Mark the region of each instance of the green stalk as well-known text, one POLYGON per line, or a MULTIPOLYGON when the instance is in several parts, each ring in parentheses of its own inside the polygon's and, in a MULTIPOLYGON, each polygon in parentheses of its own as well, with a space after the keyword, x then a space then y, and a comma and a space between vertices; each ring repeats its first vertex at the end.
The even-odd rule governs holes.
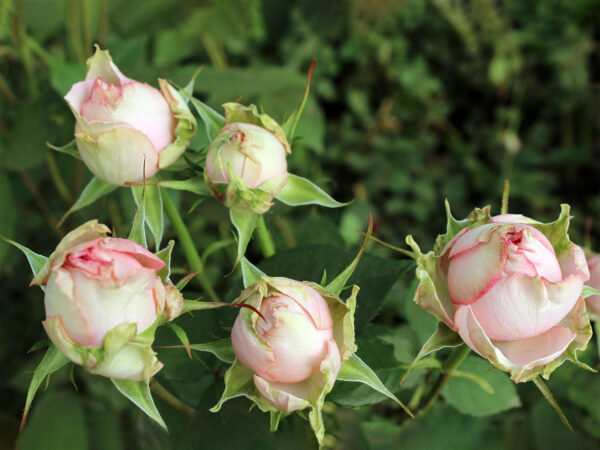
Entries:
POLYGON ((454 372, 464 360, 470 352, 471 349, 466 345, 461 345, 453 350, 448 359, 444 362, 442 367, 443 371, 443 375, 438 380, 433 388, 424 405, 419 412, 420 415, 425 415, 434 407, 442 391, 452 377, 454 372))
POLYGON ((175 230, 191 270, 198 273, 194 279, 197 280, 204 292, 209 296, 212 301, 219 302, 220 300, 218 296, 212 287, 204 272, 204 267, 201 258, 196 249, 190 234, 181 216, 166 191, 161 188, 161 193, 165 211, 175 230))
POLYGON ((276 252, 275 248, 275 244, 271 235, 269 231, 266 226, 263 214, 259 218, 256 231, 258 236, 263 255, 266 258, 273 256, 276 252))
POLYGON ((508 212, 508 206, 510 187, 510 182, 507 178, 504 181, 502 197, 501 212, 501 214, 507 214, 508 212))
POLYGON ((170 392, 165 388, 154 378, 153 378, 150 385, 151 391, 153 394, 174 409, 187 417, 191 417, 195 414, 195 410, 177 398, 170 392))

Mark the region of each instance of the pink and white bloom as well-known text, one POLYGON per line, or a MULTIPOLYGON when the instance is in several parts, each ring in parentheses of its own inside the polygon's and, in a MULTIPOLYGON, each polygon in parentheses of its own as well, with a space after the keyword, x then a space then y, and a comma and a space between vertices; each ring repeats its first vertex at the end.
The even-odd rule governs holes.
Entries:
POLYGON ((161 90, 124 76, 113 62, 108 52, 99 49, 87 62, 88 70, 85 80, 74 84, 65 97, 76 119, 75 136, 78 149, 83 161, 98 178, 110 184, 123 185, 128 182, 140 182, 153 176, 159 169, 169 166, 184 152, 195 132, 196 122, 180 94, 164 80, 159 80, 161 90))
POLYGON ((253 378, 256 389, 272 409, 283 411, 293 411, 313 406, 322 400, 322 393, 331 391, 342 362, 349 358, 355 350, 353 330, 343 318, 353 312, 353 306, 348 306, 316 285, 284 278, 262 277, 259 281, 248 287, 236 302, 253 306, 261 315, 248 308, 242 308, 234 324, 232 332, 232 345, 239 361, 254 373, 253 378))
POLYGON ((226 112, 226 124, 216 138, 212 141, 207 154, 204 174, 206 181, 214 196, 223 202, 230 208, 244 211, 248 210, 261 214, 267 211, 271 205, 273 198, 279 194, 287 182, 288 177, 286 157, 290 150, 282 129, 275 121, 265 114, 259 114, 253 105, 248 107, 234 103, 228 103, 224 105, 226 112))
MULTIPOLYGON (((587 259, 590 276, 590 280, 585 284, 595 289, 600 291, 600 254, 590 254, 587 259)), ((590 315, 593 319, 598 320, 600 319, 600 295, 592 295, 586 298, 586 304, 590 315)))
POLYGON ((520 215, 509 214, 489 217, 489 209, 477 210, 466 221, 458 222, 449 216, 449 230, 461 223, 464 228, 439 237, 434 251, 423 256, 413 240, 409 239, 418 256, 417 274, 421 282, 415 296, 415 301, 459 333, 466 344, 497 367, 510 372, 515 381, 526 381, 540 374, 546 376, 565 359, 576 360, 575 351, 586 347, 591 333, 581 293, 584 284, 590 277, 583 250, 568 240, 568 207, 564 204, 560 219, 550 224, 543 224, 520 215))
POLYGON ((162 367, 151 347, 157 318, 164 314, 170 316, 170 310, 183 302, 180 294, 172 285, 163 283, 157 272, 166 266, 163 261, 143 247, 130 240, 106 237, 110 229, 94 221, 90 221, 66 235, 31 284, 45 286, 45 302, 46 318, 43 324, 52 342, 72 361, 85 367, 90 372, 112 378, 135 380, 147 380, 162 367))

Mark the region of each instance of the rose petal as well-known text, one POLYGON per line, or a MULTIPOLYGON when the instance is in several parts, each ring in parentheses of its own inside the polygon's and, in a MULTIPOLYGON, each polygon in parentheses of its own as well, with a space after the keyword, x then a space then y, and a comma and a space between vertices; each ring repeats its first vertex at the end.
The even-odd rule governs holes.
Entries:
POLYGON ((78 344, 84 346, 93 346, 95 342, 101 341, 101 338, 96 337, 94 328, 89 322, 88 316, 82 304, 75 295, 74 288, 74 283, 71 274, 66 270, 59 268, 52 273, 48 281, 44 300, 46 315, 48 317, 59 317, 66 332, 73 341, 78 344))
POLYGON ((572 341, 576 338, 576 334, 567 328, 558 326, 550 329, 546 332, 530 338, 517 341, 500 341, 496 340, 492 342, 505 356, 509 360, 516 365, 528 365, 535 361, 535 366, 544 365, 554 360, 564 352, 572 341))
POLYGON ((454 304, 465 304, 474 302, 490 290, 501 277, 507 255, 506 244, 500 233, 493 232, 499 227, 497 225, 491 226, 484 225, 471 230, 460 238, 450 250, 450 261, 447 274, 449 294, 454 304))
MULTIPOLYGON (((88 277, 76 270, 70 272, 73 284, 73 298, 77 299, 83 314, 87 319, 88 325, 93 332, 93 341, 86 345, 101 346, 106 333, 119 325, 131 323, 137 324, 137 332, 141 333, 153 323, 157 315, 157 307, 154 295, 154 291, 156 275, 153 270, 142 268, 134 271, 123 286, 119 286, 110 279, 102 282, 88 277)), ((70 324, 68 319, 63 319, 67 330, 71 335, 70 324)))
POLYGON ((159 90, 147 84, 133 81, 122 87, 122 95, 114 110, 113 117, 114 121, 125 123, 142 132, 152 143, 157 152, 163 151, 174 139, 175 120, 168 103, 159 90))
POLYGON ((554 326, 572 309, 580 295, 583 283, 581 277, 571 276, 558 283, 551 283, 541 277, 533 277, 517 274, 513 274, 502 278, 484 295, 475 303, 471 305, 474 314, 489 338, 509 341, 529 338, 545 332, 554 326))
POLYGON ((97 177, 108 183, 116 185, 123 185, 127 182, 142 182, 144 178, 144 167, 146 180, 150 178, 158 171, 158 155, 153 145, 143 133, 134 129, 121 127, 112 129, 94 136, 84 134, 78 124, 76 130, 77 146, 84 162, 97 177))
POLYGON ((108 239, 102 239, 101 244, 102 248, 109 250, 113 250, 130 254, 143 266, 155 270, 160 270, 166 266, 165 262, 144 247, 128 239, 116 238, 110 238, 108 239))

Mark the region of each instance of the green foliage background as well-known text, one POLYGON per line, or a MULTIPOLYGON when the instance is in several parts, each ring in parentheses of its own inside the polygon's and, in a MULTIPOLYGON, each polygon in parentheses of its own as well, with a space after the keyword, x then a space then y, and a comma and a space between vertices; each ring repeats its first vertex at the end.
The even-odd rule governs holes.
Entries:
MULTIPOLYGON (((583 242, 588 217, 592 247, 600 248, 600 27, 599 0, 467 0, 363 0, 282 2, 277 0, 2 0, 0 10, 0 233, 48 255, 65 232, 92 217, 110 225, 122 236, 126 235, 136 206, 128 189, 120 189, 71 217, 59 229, 55 226, 91 176, 86 168, 67 155, 49 151, 45 142, 61 145, 71 140, 74 120, 62 97, 74 82, 83 78, 85 61, 96 42, 109 51, 125 75, 155 85, 159 75, 183 86, 201 64, 195 95, 216 109, 225 101, 254 102, 279 121, 296 107, 304 91, 305 73, 314 57, 317 61, 309 100, 289 162, 291 171, 310 178, 340 200, 357 199, 351 206, 338 211, 276 206, 266 217, 280 253, 259 265, 267 273, 319 281, 324 266, 332 276, 352 254, 371 211, 379 238, 401 246, 409 232, 427 249, 444 226, 443 200, 448 197, 456 217, 465 216, 473 207, 488 204, 498 213, 503 179, 511 180, 510 210, 543 220, 555 219, 562 201, 572 205, 572 240, 583 242)), ((462 368, 485 379, 497 393, 492 397, 467 378, 457 377, 444 390, 442 402, 426 417, 412 422, 378 394, 358 385, 341 384, 328 397, 326 423, 332 447, 342 449, 597 448, 600 443, 600 378, 565 364, 548 383, 577 431, 569 434, 535 389, 526 385, 516 387, 482 360, 471 355, 462 368)), ((283 421, 277 435, 268 432, 268 418, 238 398, 216 415, 207 412, 221 394, 224 366, 210 355, 196 354, 190 361, 182 350, 161 350, 159 357, 167 367, 158 375, 161 382, 199 411, 191 421, 158 403, 172 432, 166 435, 114 391, 110 382, 75 370, 76 393, 66 369, 54 374, 48 391, 38 394, 29 423, 18 442, 19 449, 281 448, 315 448, 308 424, 297 415, 283 421)), ((398 383, 408 364, 434 328, 434 319, 410 302, 412 269, 398 256, 381 247, 371 247, 355 278, 360 280, 358 353, 406 403, 424 378, 437 376, 435 369, 417 371, 399 388, 398 383)), ((26 287, 31 277, 24 256, 0 241, 0 448, 13 448, 30 373, 42 355, 26 351, 45 335, 40 323, 45 314, 40 290, 26 287)), ((184 216, 200 252, 205 251, 207 274, 224 299, 234 299, 242 286, 237 273, 226 279, 236 253, 226 208, 209 199, 184 216)), ((178 319, 194 343, 226 336, 236 311, 209 311, 178 319)), ((183 213, 196 201, 191 194, 173 196, 183 213)), ((187 273, 182 255, 175 246, 175 263, 179 277, 187 273)), ((593 344, 583 359, 598 367, 598 349, 593 344)), ((191 149, 203 149, 208 139, 200 132, 191 149)), ((159 344, 177 343, 174 338, 161 329, 159 344)), ((250 245, 250 259, 260 261, 258 249, 250 245)))

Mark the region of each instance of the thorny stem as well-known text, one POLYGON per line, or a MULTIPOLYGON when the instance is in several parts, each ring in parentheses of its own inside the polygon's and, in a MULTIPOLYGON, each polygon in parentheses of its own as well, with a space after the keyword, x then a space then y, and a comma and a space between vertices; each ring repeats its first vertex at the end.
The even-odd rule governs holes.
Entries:
POLYGON ((204 267, 201 258, 196 249, 190 234, 179 212, 165 190, 161 189, 161 193, 163 200, 165 211, 171 222, 178 236, 186 258, 192 271, 198 273, 195 278, 202 288, 212 301, 219 302, 220 300, 218 296, 212 287, 204 272, 204 267))
POLYGON ((263 215, 260 215, 257 226, 257 233, 262 252, 264 257, 267 258, 272 256, 276 253, 275 246, 273 239, 269 231, 266 226, 265 220, 263 215))
POLYGON ((177 398, 157 381, 155 377, 151 381, 150 387, 153 394, 174 409, 187 417, 191 417, 195 414, 195 410, 177 398))
POLYGON ((454 372, 464 360, 470 352, 470 348, 466 345, 463 345, 454 349, 448 358, 443 364, 443 375, 438 380, 434 386, 424 405, 419 412, 419 415, 425 415, 431 410, 436 403, 442 391, 452 377, 454 372))

